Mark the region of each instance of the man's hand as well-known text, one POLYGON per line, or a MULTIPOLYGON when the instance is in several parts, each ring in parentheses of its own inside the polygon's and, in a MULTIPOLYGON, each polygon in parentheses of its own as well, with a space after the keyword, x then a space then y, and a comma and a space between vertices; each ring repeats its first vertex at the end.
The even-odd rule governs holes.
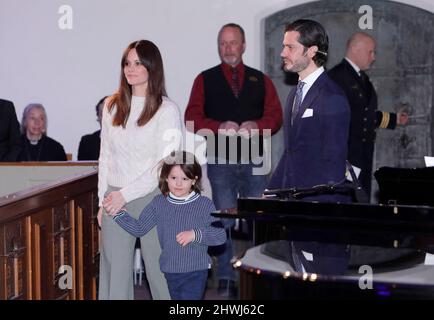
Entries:
POLYGON ((409 116, 407 112, 403 111, 399 111, 397 114, 397 124, 400 125, 404 126, 405 125, 408 123, 409 116))
POLYGON ((240 135, 245 138, 248 138, 254 135, 259 134, 258 126, 256 122, 254 121, 244 121, 239 128, 238 133, 240 135))
POLYGON ((219 134, 227 135, 228 136, 232 136, 236 135, 239 129, 239 125, 235 122, 231 121, 227 121, 222 123, 221 123, 218 130, 219 132, 219 134))
POLYGON ((114 215, 122 209, 126 202, 123 196, 120 191, 112 191, 103 201, 103 206, 109 215, 114 215))
POLYGON ((190 231, 185 231, 181 232, 176 236, 176 240, 180 245, 185 246, 187 245, 195 239, 195 234, 193 230, 188 230, 190 231))

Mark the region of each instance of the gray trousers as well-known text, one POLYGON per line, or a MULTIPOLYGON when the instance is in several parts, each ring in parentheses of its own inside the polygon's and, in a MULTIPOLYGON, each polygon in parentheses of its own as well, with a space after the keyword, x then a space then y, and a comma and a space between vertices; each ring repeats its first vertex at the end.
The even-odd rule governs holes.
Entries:
MULTIPOLYGON (((106 215, 104 210, 103 213, 101 231, 100 258, 99 291, 98 296, 99 300, 130 300, 134 299, 133 277, 133 260, 136 238, 124 230, 114 222, 111 216, 106 215)), ((140 238, 142 255, 145 265, 146 275, 150 288, 152 296, 154 300, 170 300, 170 296, 167 285, 166 279, 160 269, 159 260, 161 252, 161 247, 158 239, 156 227, 148 233, 140 238)), ((146 196, 132 201, 125 206, 129 214, 134 217, 138 218, 143 209, 160 191, 157 189, 146 196)), ((109 187, 106 195, 110 192, 120 188, 109 187)))

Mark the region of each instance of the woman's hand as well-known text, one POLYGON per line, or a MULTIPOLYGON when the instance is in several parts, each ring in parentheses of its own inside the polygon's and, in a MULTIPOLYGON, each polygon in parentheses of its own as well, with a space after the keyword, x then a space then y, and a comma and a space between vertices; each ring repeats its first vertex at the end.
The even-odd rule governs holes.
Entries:
POLYGON ((97 218, 98 224, 101 229, 102 221, 103 207, 100 207, 98 211, 97 218))
POLYGON ((195 234, 193 230, 188 230, 190 231, 185 231, 181 232, 176 236, 176 240, 180 245, 185 246, 187 245, 195 239, 195 234))
POLYGON ((120 211, 123 208, 126 203, 125 199, 120 191, 112 191, 114 192, 110 192, 108 196, 103 200, 103 206, 109 215, 114 215, 120 211))

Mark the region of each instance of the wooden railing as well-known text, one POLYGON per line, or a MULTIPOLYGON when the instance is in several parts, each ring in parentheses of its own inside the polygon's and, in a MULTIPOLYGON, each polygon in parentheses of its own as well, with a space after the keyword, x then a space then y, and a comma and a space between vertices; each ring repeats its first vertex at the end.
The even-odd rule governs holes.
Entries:
POLYGON ((97 170, 91 170, 86 173, 80 174, 58 181, 37 186, 0 198, 0 299, 96 299, 97 291, 99 256, 98 246, 99 242, 99 233, 96 219, 97 209, 97 170))

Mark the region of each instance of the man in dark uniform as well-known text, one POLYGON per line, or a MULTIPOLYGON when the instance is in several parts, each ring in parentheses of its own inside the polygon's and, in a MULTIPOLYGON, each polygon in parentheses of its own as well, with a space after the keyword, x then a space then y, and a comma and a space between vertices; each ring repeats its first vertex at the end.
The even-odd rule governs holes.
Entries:
POLYGON ((350 136, 349 135, 348 158, 349 162, 354 166, 361 169, 359 179, 362 186, 370 197, 371 190, 372 169, 375 139, 376 134, 375 129, 380 128, 394 129, 398 125, 405 125, 408 120, 408 114, 404 112, 392 113, 377 110, 377 97, 376 92, 365 71, 369 69, 375 60, 375 50, 376 44, 374 38, 367 34, 362 32, 357 32, 348 39, 345 58, 337 65, 330 70, 328 74, 334 81, 342 87, 348 99, 351 109, 350 136))
POLYGON ((21 151, 20 127, 17 118, 14 106, 12 102, 5 100, 0 99, 0 161, 5 162, 12 162, 17 160, 17 158, 21 151))

